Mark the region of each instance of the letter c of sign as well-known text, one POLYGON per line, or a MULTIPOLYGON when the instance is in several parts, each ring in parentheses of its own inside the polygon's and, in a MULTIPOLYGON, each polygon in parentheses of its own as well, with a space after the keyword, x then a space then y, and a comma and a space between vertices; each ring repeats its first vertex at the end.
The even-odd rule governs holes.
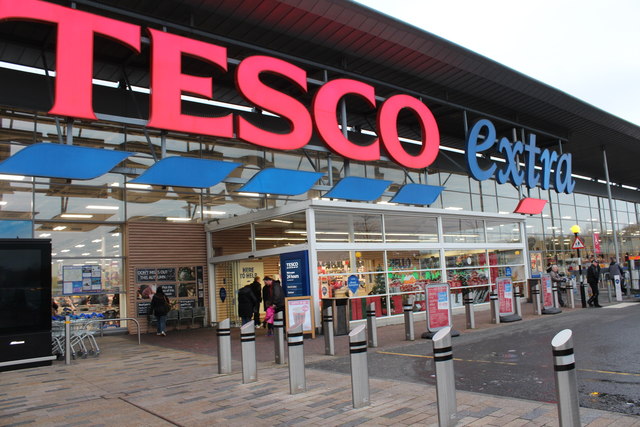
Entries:
POLYGON ((439 151, 439 132, 437 124, 433 115, 427 106, 418 99, 408 95, 394 95, 386 100, 379 109, 377 121, 379 134, 385 148, 394 161, 408 168, 417 169, 425 168, 434 162, 439 151), (422 148, 417 155, 408 154, 400 142, 397 127, 397 121, 399 112, 405 108, 414 111, 421 127, 422 148))

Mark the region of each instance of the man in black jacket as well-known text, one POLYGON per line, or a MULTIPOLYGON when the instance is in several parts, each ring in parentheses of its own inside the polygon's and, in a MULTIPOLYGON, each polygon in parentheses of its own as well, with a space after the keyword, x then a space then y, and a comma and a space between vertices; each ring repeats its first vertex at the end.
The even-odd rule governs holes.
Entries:
POLYGON ((254 294, 250 285, 246 285, 238 291, 238 313, 242 320, 242 325, 243 325, 251 321, 253 315, 258 304, 254 294))
POLYGON ((598 301, 599 292, 598 288, 598 284, 600 276, 600 268, 598 264, 596 259, 592 259, 591 264, 587 270, 587 281, 592 291, 592 296, 588 299, 588 306, 601 307, 598 301))
POLYGON ((260 327, 260 304, 262 301, 262 296, 260 278, 259 276, 256 276, 253 281, 250 285, 257 302, 255 307, 255 311, 253 315, 256 329, 260 327))

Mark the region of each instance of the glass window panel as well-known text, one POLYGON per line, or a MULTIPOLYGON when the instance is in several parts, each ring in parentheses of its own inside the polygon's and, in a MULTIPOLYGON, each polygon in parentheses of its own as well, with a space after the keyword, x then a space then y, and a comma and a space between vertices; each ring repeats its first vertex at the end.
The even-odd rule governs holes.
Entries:
POLYGON ((575 203, 573 192, 572 194, 559 193, 555 193, 557 194, 559 203, 573 206, 575 203))
POLYGON ((496 183, 493 179, 489 179, 480 182, 482 190, 483 195, 491 195, 495 196, 496 194, 496 183))
POLYGON ((35 187, 35 215, 37 219, 65 220, 70 219, 107 222, 124 220, 124 205, 122 188, 110 186, 106 184, 99 186, 44 184, 37 183, 35 187))
POLYGON ((444 241, 450 243, 480 243, 485 241, 483 221, 478 220, 459 218, 461 219, 449 218, 443 218, 442 223, 444 236, 444 241))
POLYGON ((385 228, 385 238, 387 243, 406 242, 438 242, 437 219, 435 218, 412 216, 407 216, 384 214, 385 228))
POLYGON ((353 224, 354 235, 353 240, 355 242, 382 242, 382 215, 358 214, 352 214, 351 217, 353 224))
POLYGON ((218 231, 211 232, 212 240, 213 256, 222 256, 240 253, 249 252, 252 250, 251 239, 251 226, 248 224, 237 227, 218 231))
POLYGON ((483 250, 472 250, 470 251, 460 250, 445 251, 445 262, 447 268, 470 268, 487 265, 486 252, 483 250))
POLYGON ((451 191, 462 192, 468 194, 470 190, 469 189, 469 179, 466 175, 452 174, 442 174, 443 181, 441 185, 446 187, 447 190, 451 191))
MULTIPOLYGON (((496 184, 497 189, 497 193, 500 199, 504 198, 508 198, 519 199, 520 197, 518 189, 509 183, 503 184, 496 184)), ((515 207, 515 204, 511 210, 512 212, 515 207)))
POLYGON ((442 283, 442 272, 439 270, 415 271, 393 271, 388 273, 388 277, 390 293, 400 293, 420 291, 424 292, 424 285, 431 283, 442 283))
POLYGON ((123 254, 122 243, 122 227, 118 225, 109 225, 92 223, 54 222, 42 222, 38 221, 35 225, 35 237, 52 239, 52 257, 86 257, 90 258, 111 257, 118 257, 123 254))
POLYGON ((7 180, 0 180, 0 219, 11 220, 28 220, 32 218, 32 184, 28 182, 13 181, 7 180))
POLYGON ((505 277, 511 275, 512 283, 522 282, 526 279, 525 274, 525 269, 523 265, 513 266, 494 267, 490 268, 490 274, 491 282, 494 283, 498 277, 505 277))
POLYGON ((0 220, 0 238, 10 238, 14 239, 19 238, 33 238, 33 225, 32 221, 26 220, 0 220))
POLYGON ((448 189, 443 191, 441 197, 444 209, 453 210, 467 210, 467 211, 471 210, 471 200, 469 192, 465 193, 452 191, 450 191, 448 189))
POLYGON ((488 243, 514 243, 521 242, 520 223, 516 222, 507 222, 487 221, 486 225, 488 243))
POLYGON ((522 251, 518 250, 489 250, 489 263, 491 266, 502 265, 506 265, 523 264, 524 262, 523 258, 522 251))
POLYGON ((413 250, 411 251, 388 251, 387 253, 388 271, 406 271, 432 269, 440 269, 440 251, 418 250, 413 250))
POLYGON ((589 196, 588 196, 584 194, 575 193, 575 201, 577 206, 589 207, 589 196))
POLYGON ((135 189, 127 188, 126 192, 127 206, 127 216, 130 221, 142 221, 197 222, 201 222, 200 209, 200 191, 195 189, 183 189, 179 192, 169 190, 170 187, 159 190, 153 190, 135 189))
POLYGON ((447 281, 451 288, 471 286, 485 285, 489 283, 489 275, 488 268, 466 268, 464 269, 449 269, 446 271, 447 277, 447 281))
POLYGON ((349 242, 349 215, 344 213, 339 213, 316 211, 315 213, 316 229, 316 240, 319 242, 349 242))
POLYGON ((259 222, 254 224, 256 245, 256 250, 266 249, 307 243, 306 222, 306 216, 304 212, 294 214, 259 222))
POLYGON ((351 264, 350 255, 349 251, 317 251, 317 266, 319 275, 350 273, 352 270, 350 266, 351 264))

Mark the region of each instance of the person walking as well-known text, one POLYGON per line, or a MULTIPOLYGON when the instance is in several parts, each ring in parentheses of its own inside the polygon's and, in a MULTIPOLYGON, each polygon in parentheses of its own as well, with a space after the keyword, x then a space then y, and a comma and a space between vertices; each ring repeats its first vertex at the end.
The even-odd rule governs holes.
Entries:
POLYGON ((157 319, 157 336, 166 336, 166 323, 167 315, 171 308, 170 303, 161 286, 157 290, 153 296, 150 305, 150 307, 154 315, 157 319))
POLYGON ((599 292, 598 288, 598 284, 600 276, 600 267, 596 259, 592 259, 591 264, 587 270, 587 281, 592 291, 592 295, 587 302, 590 307, 595 307, 599 308, 603 306, 601 306, 598 301, 599 292))
POLYGON ((560 276, 558 266, 554 264, 552 265, 550 275, 552 283, 556 283, 557 289, 558 301, 561 307, 564 307, 565 305, 562 295, 561 289, 564 289, 567 279, 560 276))
POLYGON ((247 284, 238 291, 238 314, 242 320, 242 325, 244 325, 252 320, 257 304, 258 304, 250 284, 247 284))
POLYGON ((618 275, 620 279, 620 284, 622 293, 626 293, 624 282, 624 273, 623 269, 616 259, 612 257, 609 267, 609 276, 615 290, 615 276, 618 275))
POLYGON ((262 287, 260 281, 260 277, 256 276, 253 281, 250 285, 253 293, 257 301, 253 315, 256 329, 260 327, 260 304, 262 301, 262 291, 261 293, 262 287))

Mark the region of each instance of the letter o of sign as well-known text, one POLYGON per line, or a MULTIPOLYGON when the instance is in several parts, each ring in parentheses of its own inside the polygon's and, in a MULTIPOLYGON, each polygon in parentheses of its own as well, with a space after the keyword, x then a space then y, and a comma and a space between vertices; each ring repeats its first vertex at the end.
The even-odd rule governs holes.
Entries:
POLYGON ((434 162, 439 151, 439 131, 436 121, 428 107, 418 99, 408 95, 394 95, 386 100, 379 109, 377 121, 379 137, 392 159, 403 166, 414 169, 423 169, 434 162), (412 110, 417 117, 421 127, 422 147, 418 155, 412 155, 406 152, 399 140, 397 125, 398 114, 405 108, 412 110))

